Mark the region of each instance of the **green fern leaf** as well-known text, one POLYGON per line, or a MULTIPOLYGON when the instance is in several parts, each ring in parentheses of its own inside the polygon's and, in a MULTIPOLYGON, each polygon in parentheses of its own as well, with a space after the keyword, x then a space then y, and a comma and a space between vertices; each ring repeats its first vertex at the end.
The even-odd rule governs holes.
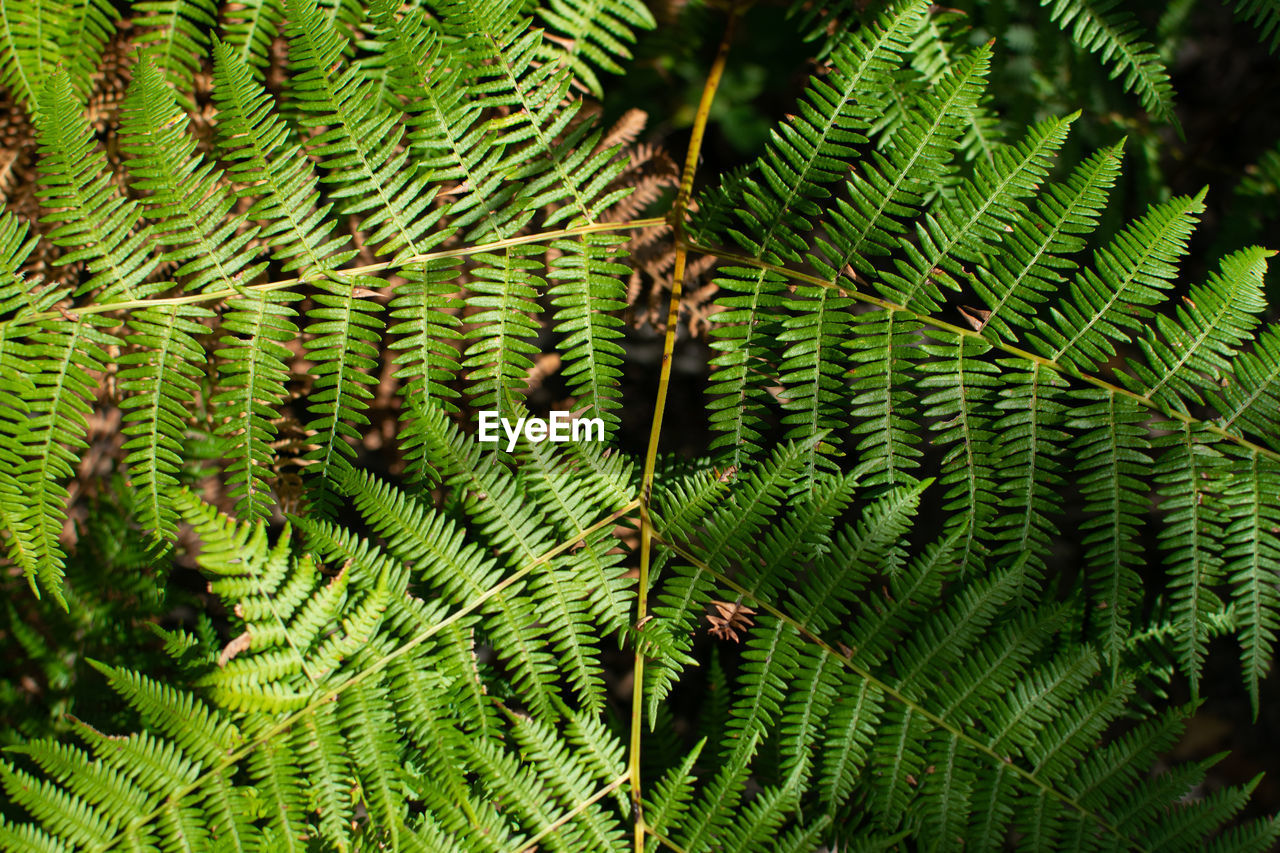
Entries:
POLYGON ((93 131, 75 99, 68 77, 56 72, 48 78, 41 93, 40 108, 35 118, 42 158, 39 197, 43 206, 51 211, 42 221, 57 223, 48 236, 56 245, 71 249, 58 260, 63 264, 84 261, 92 273, 76 290, 77 295, 96 291, 95 298, 103 303, 149 296, 165 286, 145 282, 159 264, 150 251, 150 228, 141 223, 137 202, 128 199, 109 181, 105 156, 94 144, 93 131))
POLYGON ((1069 27, 1072 40, 1081 48, 1098 55, 1103 62, 1112 63, 1112 78, 1123 75, 1123 82, 1126 89, 1138 95, 1147 111, 1160 120, 1177 124, 1173 111, 1173 92, 1168 73, 1158 55, 1149 43, 1139 40, 1141 29, 1130 13, 1115 11, 1117 0, 1041 0, 1041 7, 1051 6, 1050 19, 1066 32, 1069 27))
POLYGON ((1047 184, 1039 197, 1036 211, 1019 219, 1001 245, 1002 251, 991 256, 992 265, 980 267, 973 285, 986 304, 989 312, 981 327, 985 334, 993 333, 1006 340, 1015 339, 1014 327, 1027 328, 1036 305, 1044 302, 1063 280, 1060 270, 1074 268, 1074 262, 1063 256, 1078 252, 1084 245, 1083 236, 1096 229, 1099 214, 1119 171, 1121 149, 1118 145, 1098 152, 1077 167, 1064 182, 1047 184))
POLYGON ((1070 290, 1070 298, 1051 311, 1053 325, 1038 319, 1037 348, 1052 359, 1086 372, 1115 353, 1114 341, 1122 343, 1131 341, 1126 331, 1140 328, 1151 313, 1148 306, 1157 304, 1176 271, 1174 264, 1186 251, 1186 242, 1194 226, 1195 215, 1203 209, 1203 191, 1195 197, 1182 197, 1154 208, 1119 234, 1111 245, 1095 251, 1095 268, 1078 275, 1070 290))
MULTIPOLYGON (((200 69, 200 58, 204 55, 210 34, 216 23, 216 5, 210 0, 134 0, 131 9, 137 31, 131 41, 145 61, 156 68, 177 93, 191 92, 194 77, 200 69)), ((192 103, 184 93, 176 95, 185 107, 190 107, 192 103)))
POLYGON ((283 3, 278 0, 249 0, 234 7, 227 7, 222 14, 221 41, 214 41, 215 55, 219 44, 225 43, 229 55, 234 57, 257 79, 262 79, 263 67, 268 64, 270 47, 274 38, 280 34, 284 17, 283 3))
POLYGON ((1229 369, 1230 361, 1242 344, 1253 339, 1253 331, 1261 320, 1257 315, 1266 307, 1262 292, 1267 258, 1274 254, 1258 247, 1234 253, 1222 261, 1222 272, 1213 276, 1205 285, 1193 287, 1177 311, 1176 321, 1162 315, 1156 317, 1155 326, 1140 343, 1147 358, 1147 365, 1130 362, 1144 398, 1157 400, 1174 410, 1186 411, 1186 401, 1204 402, 1196 388, 1206 377, 1216 382, 1223 381, 1229 369))

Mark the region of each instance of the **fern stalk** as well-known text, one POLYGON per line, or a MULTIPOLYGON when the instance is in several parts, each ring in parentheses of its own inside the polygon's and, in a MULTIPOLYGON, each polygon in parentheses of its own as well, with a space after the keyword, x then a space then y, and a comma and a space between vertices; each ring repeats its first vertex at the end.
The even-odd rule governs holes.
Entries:
MULTIPOLYGON (((685 215, 691 195, 706 127, 727 60, 739 12, 738 3, 734 2, 730 7, 724 33, 704 84, 690 139, 678 193, 667 219, 675 233, 676 249, 660 372, 649 439, 646 449, 639 499, 640 522, 640 564, 636 596, 636 626, 642 626, 646 620, 654 533, 650 510, 657 455, 670 380, 688 250, 685 244, 685 215)), ((634 660, 628 771, 634 816, 634 853, 643 853, 645 846, 645 821, 643 813, 641 767, 641 737, 644 695, 644 651, 638 645, 634 660)))
POLYGON ((45 320, 64 319, 120 311, 133 311, 148 308, 217 302, 256 292, 267 292, 294 288, 301 284, 314 282, 333 273, 354 277, 372 276, 377 273, 440 259, 468 257, 475 254, 496 252, 510 247, 551 242, 557 239, 585 234, 647 229, 665 226, 669 223, 665 216, 615 222, 595 222, 552 231, 545 231, 451 249, 428 252, 332 271, 319 271, 301 276, 245 286, 237 289, 211 289, 198 294, 117 301, 109 303, 95 303, 58 310, 51 310, 24 314, 20 319, 0 320, 0 337, 8 326, 45 320))

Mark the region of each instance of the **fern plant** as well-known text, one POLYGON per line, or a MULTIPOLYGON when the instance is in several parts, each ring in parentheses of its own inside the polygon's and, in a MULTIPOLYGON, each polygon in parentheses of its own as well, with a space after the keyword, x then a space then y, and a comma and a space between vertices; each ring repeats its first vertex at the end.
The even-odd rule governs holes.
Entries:
MULTIPOLYGON (((1177 280, 1205 193, 1161 201, 1105 241, 1093 239, 1122 165, 1121 140, 1073 163, 1056 163, 1078 113, 1001 133, 985 88, 998 43, 966 48, 947 37, 947 12, 908 0, 867 21, 829 12, 822 29, 824 63, 752 166, 693 189, 704 132, 741 9, 735 8, 708 74, 675 199, 633 200, 625 144, 608 133, 592 103, 653 17, 636 1, 289 3, 139 3, 125 32, 137 54, 105 147, 85 108, 115 7, 7 3, 0 40, 0 77, 33 118, 38 147, 40 222, 0 216, 0 521, 9 559, 39 593, 63 600, 68 490, 95 414, 118 407, 131 519, 151 538, 150 561, 195 561, 220 628, 159 627, 166 667, 94 666, 137 717, 130 735, 72 716, 73 738, 21 738, 0 762, 0 847, 10 850, 814 850, 835 848, 1265 850, 1280 837, 1280 820, 1238 818, 1258 780, 1201 794, 1212 759, 1150 773, 1197 705, 1210 639, 1234 636, 1256 716, 1279 625, 1280 347, 1263 298, 1269 249, 1236 249, 1200 284, 1177 280), (620 428, 629 242, 671 239, 670 305, 649 443, 641 456, 608 443, 480 442, 474 415, 530 416, 530 375, 556 369, 577 416, 620 428), (695 461, 659 454, 690 255, 716 258, 710 394, 711 454, 695 461), (393 477, 361 470, 358 446, 387 387, 400 410, 393 477), (216 460, 214 502, 199 496, 192 461, 216 460), (303 469, 300 493, 279 470, 286 454, 303 469), (53 246, 56 265, 36 273, 34 251, 53 246), (699 696, 692 727, 672 709, 699 696), (1184 680, 1192 703, 1170 700, 1184 680)), ((1166 83, 1111 5, 1056 4, 1051 16, 1116 67, 1156 114, 1166 83)))

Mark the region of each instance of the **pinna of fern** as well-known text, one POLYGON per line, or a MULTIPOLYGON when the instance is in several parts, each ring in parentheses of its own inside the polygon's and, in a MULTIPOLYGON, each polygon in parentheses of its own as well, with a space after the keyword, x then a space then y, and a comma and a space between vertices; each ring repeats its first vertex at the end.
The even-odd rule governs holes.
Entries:
MULTIPOLYGON (((65 792, 43 785, 19 789, 31 772, 7 762, 0 771, 7 796, 30 809, 38 824, 0 826, 0 848, 67 843, 96 850, 131 841, 169 845, 181 838, 197 849, 252 847, 271 839, 314 839, 336 849, 352 849, 361 837, 375 837, 400 849, 418 849, 420 833, 447 839, 455 849, 515 849, 544 832, 559 849, 621 849, 620 816, 610 809, 585 811, 562 828, 548 829, 561 813, 622 776, 621 744, 592 717, 601 708, 603 669, 592 646, 624 625, 629 605, 609 536, 618 513, 586 498, 524 484, 505 469, 454 472, 477 477, 491 488, 488 499, 470 505, 460 523, 387 485, 362 477, 348 482, 359 509, 382 535, 387 550, 320 519, 303 521, 309 543, 332 564, 295 552, 288 530, 272 545, 263 524, 236 523, 185 493, 173 492, 171 502, 204 542, 199 560, 215 593, 236 613, 235 635, 221 650, 202 648, 194 635, 173 631, 169 644, 179 663, 191 667, 194 692, 176 690, 140 673, 104 667, 107 680, 137 709, 145 729, 122 744, 82 723, 77 729, 86 749, 32 742, 21 750, 37 767, 59 779, 63 769, 78 768, 65 792), (512 684, 525 713, 507 723, 474 659, 479 632, 498 641, 516 676, 512 684), (561 515, 575 530, 572 541, 527 542, 508 529, 507 518, 530 518, 539 512, 561 515), (582 672, 576 701, 567 706, 554 686, 564 672, 582 672), (466 777, 476 771, 497 788, 483 796, 466 777), (358 801, 348 796, 353 782, 365 792, 358 801), (268 817, 249 801, 273 804, 268 817), (566 752, 561 737, 584 748, 566 752)), ((479 448, 439 415, 432 439, 473 463, 479 448)))
MULTIPOLYGON (((911 838, 946 847, 997 848, 1012 829, 1027 849, 1198 849, 1217 820, 1241 806, 1232 796, 1198 804, 1196 814, 1153 808, 1147 793, 1113 787, 1141 784, 1158 799, 1188 782, 1190 767, 1142 782, 1119 766, 1158 753, 1178 729, 1177 714, 1154 717, 1122 736, 1104 736, 1139 687, 1135 658, 1110 675, 1094 649, 1063 641, 1076 617, 1072 604, 1043 604, 1023 554, 991 562, 985 576, 965 575, 962 531, 951 532, 920 550, 909 544, 911 521, 930 482, 891 492, 867 505, 860 521, 833 523, 854 484, 827 481, 810 497, 765 510, 762 487, 783 491, 804 474, 799 448, 788 446, 724 491, 723 501, 761 508, 779 547, 764 546, 767 559, 719 557, 717 524, 668 523, 714 474, 700 473, 665 497, 658 531, 670 553, 670 589, 696 591, 665 599, 658 612, 671 619, 716 599, 744 601, 763 611, 743 641, 743 664, 724 726, 719 769, 699 787, 688 767, 674 768, 648 806, 663 815, 663 834, 687 850, 739 842, 748 801, 755 831, 857 843, 909 829, 911 838), (763 792, 746 800, 747 780, 763 792), (1105 748, 1083 747, 1102 735, 1105 748), (811 815, 807 825, 794 823, 796 814, 811 815), (1185 827, 1197 837, 1178 837, 1185 827)), ((1266 820, 1218 839, 1225 849, 1264 849, 1280 827, 1266 820)))

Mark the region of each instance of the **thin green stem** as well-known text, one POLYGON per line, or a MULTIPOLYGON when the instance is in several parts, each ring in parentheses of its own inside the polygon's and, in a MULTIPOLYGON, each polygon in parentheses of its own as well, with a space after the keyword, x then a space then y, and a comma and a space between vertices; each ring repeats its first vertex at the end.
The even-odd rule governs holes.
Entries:
POLYGON ((497 251, 519 245, 548 242, 558 239, 592 233, 642 229, 657 227, 668 223, 664 216, 617 222, 599 222, 564 229, 517 236, 491 242, 407 256, 403 258, 355 267, 332 270, 316 270, 302 276, 250 285, 238 289, 225 288, 178 296, 91 304, 59 310, 39 312, 0 322, 0 337, 7 326, 58 318, 74 319, 79 316, 171 306, 216 302, 248 293, 276 291, 323 278, 370 275, 419 263, 497 251))
MULTIPOLYGON (((646 618, 653 531, 649 511, 658 448, 670 382, 671 368, 680 312, 683 280, 687 262, 687 249, 685 245, 685 218, 708 119, 725 66, 737 20, 738 8, 736 2, 730 9, 725 31, 704 85, 694 122, 678 193, 667 219, 674 230, 676 246, 671 290, 657 394, 642 476, 640 496, 640 564, 637 585, 636 626, 642 625, 646 618)), ((635 853, 643 853, 646 828, 643 815, 640 759, 643 710, 644 652, 637 647, 634 660, 628 769, 634 820, 633 839, 635 853)))

